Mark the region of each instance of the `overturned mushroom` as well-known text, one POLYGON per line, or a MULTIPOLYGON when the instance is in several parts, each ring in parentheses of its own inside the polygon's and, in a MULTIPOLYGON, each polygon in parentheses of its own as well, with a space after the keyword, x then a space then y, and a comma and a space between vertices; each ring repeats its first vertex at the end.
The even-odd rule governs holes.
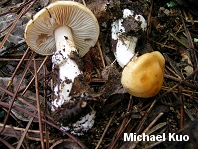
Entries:
POLYGON ((26 42, 31 49, 37 53, 44 55, 53 55, 52 58, 53 68, 58 70, 58 77, 60 81, 57 82, 54 88, 54 92, 55 98, 52 102, 52 111, 54 111, 65 103, 69 102, 72 96, 70 95, 75 78, 82 77, 82 71, 80 68, 80 57, 84 56, 88 52, 90 47, 95 45, 99 35, 99 26, 96 18, 88 8, 81 4, 76 2, 70 1, 57 1, 39 11, 28 23, 26 27, 25 34, 25 38, 26 42))
POLYGON ((135 53, 135 49, 138 38, 132 35, 130 35, 130 26, 125 25, 124 22, 132 20, 133 21, 137 21, 137 26, 134 27, 138 28, 140 26, 142 31, 146 31, 147 24, 143 16, 139 15, 134 15, 133 11, 128 9, 124 9, 123 14, 123 18, 118 20, 112 23, 112 46, 114 50, 114 54, 118 63, 123 69, 121 80, 123 87, 127 89, 130 94, 135 96, 137 97, 141 97, 146 98, 154 96, 160 91, 164 78, 164 67, 165 61, 163 56, 158 52, 153 52, 145 54, 139 57, 135 53))
POLYGON ((128 63, 123 70, 121 80, 123 87, 127 89, 130 94, 135 96, 137 97, 141 97, 146 98, 154 96, 160 91, 163 83, 164 73, 164 58, 161 54, 160 52, 156 51, 155 52, 147 53, 142 55, 135 60, 128 63))

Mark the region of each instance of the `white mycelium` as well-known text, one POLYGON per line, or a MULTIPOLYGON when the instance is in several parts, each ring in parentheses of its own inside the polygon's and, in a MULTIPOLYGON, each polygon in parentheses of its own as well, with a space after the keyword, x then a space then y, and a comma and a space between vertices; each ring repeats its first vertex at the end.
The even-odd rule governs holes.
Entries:
POLYGON ((81 119, 79 120, 78 121, 74 123, 69 126, 62 126, 61 129, 65 131, 69 131, 68 130, 73 134, 76 135, 83 135, 83 131, 85 132, 92 128, 94 124, 94 120, 96 112, 93 109, 91 112, 87 114, 83 117, 79 118, 81 119))
POLYGON ((141 27, 143 31, 145 31, 147 26, 147 25, 146 21, 142 15, 136 15, 134 16, 134 12, 133 11, 128 9, 124 9, 123 12, 123 18, 119 19, 112 23, 112 38, 113 40, 117 40, 116 50, 114 53, 115 56, 117 61, 121 67, 124 67, 131 59, 134 55, 135 53, 135 49, 137 41, 137 37, 133 36, 127 36, 123 33, 125 33, 125 29, 122 24, 123 20, 129 17, 135 17, 133 18, 141 23, 141 27))

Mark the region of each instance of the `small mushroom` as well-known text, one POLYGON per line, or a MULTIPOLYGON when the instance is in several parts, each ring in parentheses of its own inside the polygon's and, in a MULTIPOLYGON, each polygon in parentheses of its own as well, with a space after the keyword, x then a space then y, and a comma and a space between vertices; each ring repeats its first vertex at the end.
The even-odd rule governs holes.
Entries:
POLYGON ((126 29, 123 24, 123 20, 126 19, 134 18, 140 25, 142 31, 145 31, 147 26, 145 19, 140 15, 134 15, 133 11, 128 9, 124 9, 123 14, 123 18, 116 21, 112 23, 112 48, 114 48, 114 54, 116 58, 117 61, 122 68, 123 66, 123 70, 121 78, 121 82, 124 88, 126 88, 129 93, 134 96, 138 97, 147 98, 155 96, 160 90, 162 86, 164 78, 164 70, 165 60, 161 53, 156 51, 157 52, 146 53, 139 57, 135 53, 135 49, 138 38, 134 36, 127 34, 126 29))
MULTIPOLYGON (((56 108, 61 107, 65 103, 69 102, 72 97, 70 95, 75 78, 83 75, 80 65, 79 58, 82 57, 89 51, 90 47, 94 46, 98 38, 99 34, 99 27, 98 22, 96 18, 90 10, 85 6, 77 2, 69 1, 57 1, 52 3, 48 6, 39 11, 28 23, 25 30, 25 38, 26 42, 31 49, 37 53, 44 55, 53 55, 52 58, 53 68, 58 68, 58 77, 60 81, 58 81, 54 88, 54 92, 55 98, 52 102, 52 111, 55 111, 56 108)), ((78 96, 83 96, 82 94, 78 96)))

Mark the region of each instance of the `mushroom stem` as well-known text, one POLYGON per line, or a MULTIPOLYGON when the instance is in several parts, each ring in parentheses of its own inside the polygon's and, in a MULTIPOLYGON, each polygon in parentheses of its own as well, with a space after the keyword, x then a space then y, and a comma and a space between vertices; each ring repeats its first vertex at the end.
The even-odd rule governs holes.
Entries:
POLYGON ((60 26, 54 30, 54 33, 56 45, 56 50, 57 52, 62 51, 63 51, 64 56, 67 57, 68 53, 69 55, 71 51, 76 51, 77 53, 77 50, 76 50, 74 42, 73 37, 71 30, 68 26, 60 26))
POLYGON ((114 50, 114 54, 117 61, 121 67, 123 67, 128 64, 129 61, 134 57, 135 53, 135 49, 137 41, 138 40, 137 37, 131 35, 127 35, 127 32, 123 24, 123 21, 129 19, 130 19, 133 17, 136 21, 141 23, 141 25, 140 26, 143 31, 146 29, 147 25, 146 21, 143 16, 134 14, 133 10, 125 9, 123 11, 123 18, 117 20, 112 23, 112 37, 114 50))
POLYGON ((137 37, 129 36, 127 37, 125 37, 121 39, 121 38, 118 39, 116 47, 116 52, 114 52, 115 57, 120 66, 123 67, 134 57, 135 53, 135 49, 137 41, 137 37))
POLYGON ((66 26, 61 26, 57 28, 56 28, 54 32, 55 39, 56 45, 56 50, 53 54, 52 59, 53 67, 57 67, 59 71, 59 77, 60 81, 55 85, 54 92, 55 98, 53 101, 52 105, 53 105, 56 107, 60 107, 65 101, 69 101, 71 97, 69 95, 72 88, 72 85, 76 76, 83 73, 79 70, 78 66, 74 60, 70 59, 69 54, 70 56, 71 52, 77 52, 77 50, 75 47, 75 46, 70 28, 66 26))
POLYGON ((31 49, 37 53, 43 55, 52 55, 52 62, 55 76, 54 74, 53 91, 54 91, 53 98, 51 103, 51 107, 52 115, 58 124, 60 123, 62 130, 64 126, 68 128, 68 130, 74 134, 83 134, 82 131, 86 131, 92 127, 94 123, 95 111, 89 106, 84 105, 76 108, 75 105, 84 101, 89 100, 89 101, 93 98, 91 94, 91 90, 82 77, 83 77, 81 58, 89 51, 90 47, 94 46, 98 39, 99 33, 99 25, 97 20, 93 13, 85 6, 77 2, 71 1, 57 1, 52 3, 38 12, 27 24, 25 31, 25 38, 26 42, 31 49), (68 117, 72 117, 72 121, 65 119, 65 116, 68 117), (58 112, 58 118, 55 118, 56 117, 58 112), (83 112, 81 113, 82 108, 83 108, 83 112))

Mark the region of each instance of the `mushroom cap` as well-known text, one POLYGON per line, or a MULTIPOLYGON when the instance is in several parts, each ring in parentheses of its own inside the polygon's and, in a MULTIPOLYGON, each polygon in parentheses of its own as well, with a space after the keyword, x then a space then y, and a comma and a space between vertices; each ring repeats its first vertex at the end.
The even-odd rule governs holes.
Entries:
POLYGON ((25 38, 26 42, 31 49, 37 53, 44 55, 50 55, 54 52, 56 47, 54 35, 54 30, 58 27, 63 25, 68 26, 71 30, 73 37, 75 45, 78 51, 80 56, 84 56, 88 52, 90 47, 95 45, 99 35, 99 27, 98 22, 96 18, 91 11, 85 6, 77 2, 69 1, 57 1, 53 3, 39 11, 28 23, 25 30, 25 38))
POLYGON ((134 61, 130 61, 125 67, 122 73, 121 82, 124 88, 126 88, 131 95, 138 97, 147 98, 155 96, 161 89, 164 79, 164 70, 165 60, 161 53, 157 51, 154 52, 148 53, 147 53, 139 57, 135 60, 134 61))

